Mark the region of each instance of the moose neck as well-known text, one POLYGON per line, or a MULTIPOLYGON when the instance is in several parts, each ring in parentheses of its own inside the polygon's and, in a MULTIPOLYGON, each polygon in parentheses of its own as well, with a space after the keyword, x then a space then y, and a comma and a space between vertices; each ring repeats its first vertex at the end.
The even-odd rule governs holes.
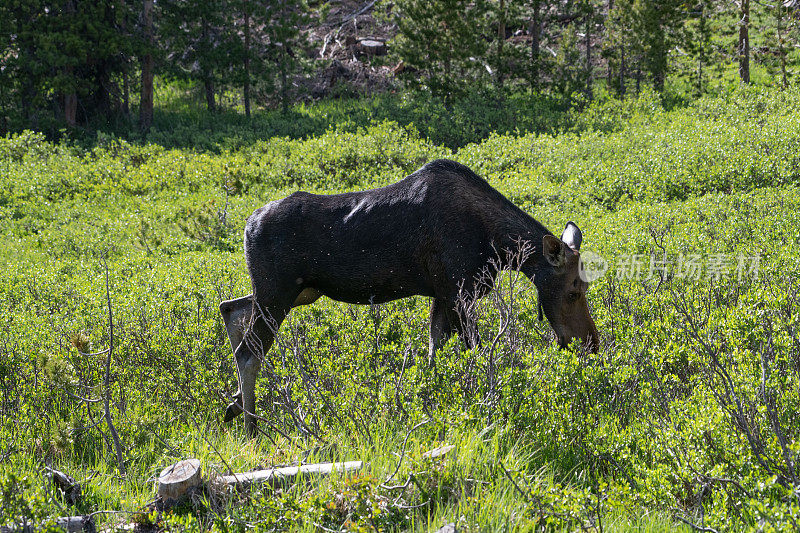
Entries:
POLYGON ((553 235, 550 231, 524 211, 509 201, 507 208, 507 216, 505 217, 500 239, 504 267, 518 270, 522 272, 529 278, 535 282, 537 273, 548 267, 547 263, 542 252, 543 239, 545 235, 553 235))

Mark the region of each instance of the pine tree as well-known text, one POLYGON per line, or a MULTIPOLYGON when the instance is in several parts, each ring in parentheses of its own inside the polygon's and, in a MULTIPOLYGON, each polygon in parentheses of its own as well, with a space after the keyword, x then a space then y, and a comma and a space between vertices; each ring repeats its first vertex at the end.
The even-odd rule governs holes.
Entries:
POLYGON ((304 0, 285 0, 279 3, 269 3, 263 15, 266 23, 267 43, 267 56, 271 62, 270 68, 265 68, 265 79, 268 86, 275 87, 283 111, 287 112, 292 96, 292 78, 303 67, 302 54, 301 48, 305 41, 301 28, 308 20, 308 9, 304 0))
POLYGON ((4 23, 14 36, 13 52, 4 57, 4 71, 15 80, 12 89, 23 119, 27 126, 38 128, 43 115, 54 111, 54 120, 66 122, 70 126, 99 119, 107 119, 121 107, 118 77, 123 65, 123 58, 131 52, 131 43, 121 31, 121 22, 128 11, 124 3, 110 0, 58 0, 49 2, 34 0, 15 0, 3 4, 4 23))
POLYGON ((763 43, 760 48, 764 51, 760 62, 766 67, 768 72, 777 79, 779 87, 788 88, 790 80, 789 56, 792 50, 800 46, 800 4, 796 5, 785 0, 778 0, 771 5, 761 4, 762 14, 762 22, 759 33, 763 36, 763 43))
POLYGON ((603 4, 598 0, 576 0, 574 9, 583 29, 582 45, 583 51, 583 65, 585 85, 585 94, 588 99, 592 99, 594 77, 593 38, 600 34, 600 32, 597 27, 603 22, 603 4))
POLYGON ((714 74, 719 75, 724 64, 727 60, 724 56, 724 49, 715 43, 714 37, 722 34, 730 22, 729 17, 730 13, 725 4, 724 0, 694 0, 685 4, 686 15, 680 38, 680 48, 686 52, 686 59, 680 67, 686 68, 688 76, 694 86, 695 94, 699 95, 705 93, 708 82, 714 74))
POLYGON ((668 59, 669 50, 678 39, 683 13, 681 0, 664 0, 657 2, 645 0, 615 0, 609 15, 608 36, 606 43, 605 54, 618 77, 617 89, 620 94, 626 93, 626 80, 632 72, 636 81, 637 93, 644 74, 648 75, 655 89, 659 92, 663 90, 669 66, 668 59))
POLYGON ((506 0, 493 0, 487 3, 487 19, 489 23, 489 36, 493 36, 489 47, 483 60, 491 71, 496 89, 504 90, 512 83, 529 78, 530 52, 524 43, 519 43, 509 39, 512 33, 519 32, 529 24, 529 16, 523 3, 506 0))
POLYGON ((397 53, 407 67, 408 72, 419 73, 422 77, 405 77, 411 84, 427 88, 436 96, 450 98, 463 89, 464 83, 484 76, 487 71, 485 60, 488 47, 487 40, 482 37, 491 31, 486 25, 487 5, 485 1, 449 0, 398 0, 395 7, 395 19, 400 32, 396 45, 397 53))
POLYGON ((11 37, 12 33, 12 18, 10 6, 5 3, 0 3, 0 136, 4 136, 9 131, 13 118, 13 110, 14 104, 12 96, 15 88, 15 81, 12 75, 13 42, 11 37))
POLYGON ((216 95, 234 67, 234 59, 238 54, 230 52, 240 45, 233 32, 232 13, 228 2, 224 0, 209 0, 201 3, 183 0, 166 0, 161 2, 163 11, 162 36, 168 49, 167 61, 173 75, 197 81, 202 85, 208 111, 215 112, 217 107, 216 95))

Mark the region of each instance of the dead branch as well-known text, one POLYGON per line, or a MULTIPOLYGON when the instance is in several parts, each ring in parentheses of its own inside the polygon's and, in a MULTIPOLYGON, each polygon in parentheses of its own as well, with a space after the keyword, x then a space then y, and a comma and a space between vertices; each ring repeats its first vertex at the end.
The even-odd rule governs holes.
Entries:
POLYGON ((106 294, 108 312, 109 334, 109 346, 106 358, 104 384, 104 412, 107 425, 112 436, 117 457, 119 471, 124 477, 126 473, 121 442, 113 422, 110 410, 110 368, 114 345, 113 318, 110 296, 108 267, 105 257, 103 261, 105 272, 106 294))
POLYGON ((430 422, 432 420, 428 419, 417 424, 410 429, 404 438, 401 455, 394 472, 379 486, 382 488, 388 489, 397 488, 395 487, 385 485, 394 478, 399 470, 404 458, 405 454, 406 445, 411 433, 420 427, 430 422))

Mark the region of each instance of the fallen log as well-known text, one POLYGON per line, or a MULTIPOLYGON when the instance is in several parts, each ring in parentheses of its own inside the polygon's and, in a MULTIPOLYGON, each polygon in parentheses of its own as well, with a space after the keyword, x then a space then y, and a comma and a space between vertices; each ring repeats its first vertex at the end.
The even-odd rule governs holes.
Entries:
MULTIPOLYGON (((96 533, 94 518, 88 515, 86 516, 79 516, 59 517, 54 520, 55 526, 63 530, 67 533, 77 533, 81 532, 88 533, 96 533)), ((33 533, 45 530, 45 526, 51 525, 53 523, 48 521, 39 525, 29 524, 10 525, 0 526, 0 533, 33 533)))
MULTIPOLYGON (((363 461, 349 461, 351 462, 310 464, 300 466, 276 468, 235 474, 224 476, 219 476, 213 479, 213 484, 219 486, 229 486, 242 488, 255 484, 269 483, 274 486, 282 483, 291 482, 296 478, 304 476, 324 476, 336 472, 344 472, 361 469, 363 465, 363 461)), ((201 474, 200 460, 196 459, 186 459, 163 469, 159 477, 159 484, 158 493, 164 502, 171 502, 178 501, 193 489, 201 487, 204 481, 201 474)))
POLYGON ((260 484, 267 483, 274 486, 286 482, 292 482, 295 478, 308 475, 323 476, 336 472, 346 472, 361 469, 363 465, 363 461, 349 461, 351 462, 311 464, 293 467, 284 467, 236 474, 217 477, 217 482, 231 486, 248 486, 252 484, 260 484))

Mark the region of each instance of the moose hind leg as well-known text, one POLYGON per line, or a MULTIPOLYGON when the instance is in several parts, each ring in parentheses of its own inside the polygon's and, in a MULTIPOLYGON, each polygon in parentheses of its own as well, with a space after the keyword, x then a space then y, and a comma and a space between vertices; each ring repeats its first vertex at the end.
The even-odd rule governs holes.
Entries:
POLYGON ((259 313, 251 322, 242 342, 236 349, 235 356, 239 377, 239 388, 241 395, 241 404, 234 402, 225 413, 228 420, 228 411, 232 414, 231 418, 236 415, 235 410, 241 408, 244 412, 246 429, 252 437, 257 433, 255 414, 256 410, 255 389, 256 380, 260 371, 262 358, 268 351, 273 343, 276 333, 287 313, 287 309, 279 307, 280 308, 263 308, 264 314, 259 313))
MULTIPOLYGON (((252 314, 252 294, 244 297, 226 301, 220 302, 220 310, 233 353, 235 353, 236 349, 241 343, 247 326, 250 322, 252 314)), ((233 402, 227 406, 224 419, 226 423, 228 422, 243 412, 241 401, 241 389, 239 388, 233 396, 233 402)), ((238 364, 237 366, 237 381, 240 386, 241 381, 238 377, 238 364)))
POLYGON ((453 331, 450 321, 448 319, 447 306, 444 300, 438 298, 434 298, 431 305, 430 318, 429 364, 432 364, 435 357, 435 352, 443 346, 452 335, 453 331))
POLYGON ((478 330, 477 321, 473 315, 475 300, 461 300, 447 303, 443 306, 446 312, 447 318, 453 330, 455 330, 468 349, 473 349, 481 346, 481 341, 478 330))

